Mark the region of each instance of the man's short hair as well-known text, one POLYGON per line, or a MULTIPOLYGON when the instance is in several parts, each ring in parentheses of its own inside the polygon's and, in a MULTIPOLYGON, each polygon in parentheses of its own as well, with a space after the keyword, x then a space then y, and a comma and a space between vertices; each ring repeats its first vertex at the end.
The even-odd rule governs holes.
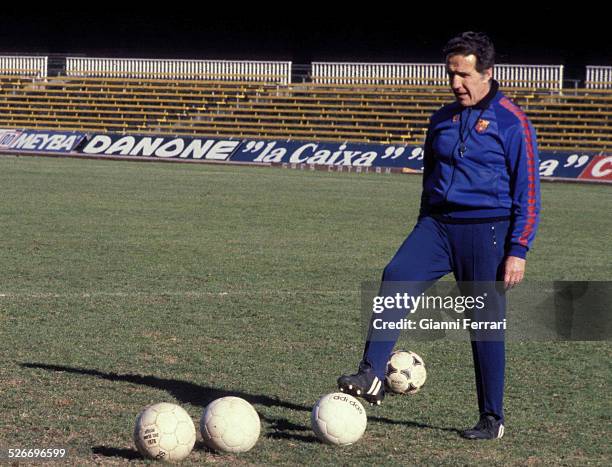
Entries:
POLYGON ((495 51, 494 46, 490 38, 484 33, 468 31, 462 33, 448 41, 443 50, 446 62, 450 56, 457 55, 467 56, 468 55, 475 55, 477 60, 476 65, 476 70, 482 74, 487 69, 493 67, 495 60, 495 51))

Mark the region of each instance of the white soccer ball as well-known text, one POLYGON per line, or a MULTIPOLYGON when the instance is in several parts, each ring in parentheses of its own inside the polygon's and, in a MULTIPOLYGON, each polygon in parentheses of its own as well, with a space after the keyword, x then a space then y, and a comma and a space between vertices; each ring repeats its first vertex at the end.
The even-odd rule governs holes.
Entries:
POLYGON ((196 432, 194 424, 189 414, 180 406, 170 403, 158 403, 144 408, 137 417, 134 432, 134 441, 137 449, 144 457, 167 461, 179 461, 187 457, 192 450, 196 440, 196 432))
POLYGON ((338 392, 325 395, 314 405, 311 415, 311 422, 312 428, 317 437, 324 443, 343 446, 352 444, 359 440, 363 435, 365 431, 367 423, 367 417, 366 412, 363 406, 357 399, 350 395, 338 392))
POLYGON ((425 365, 423 359, 414 352, 398 350, 392 353, 387 364, 385 381, 387 389, 392 392, 398 394, 413 394, 419 391, 425 383, 427 376, 425 365))
POLYGON ((209 447, 218 451, 236 453, 249 451, 256 443, 260 434, 261 426, 259 417, 253 406, 245 400, 238 397, 229 396, 212 401, 205 409, 200 420, 200 430, 205 444, 209 447))

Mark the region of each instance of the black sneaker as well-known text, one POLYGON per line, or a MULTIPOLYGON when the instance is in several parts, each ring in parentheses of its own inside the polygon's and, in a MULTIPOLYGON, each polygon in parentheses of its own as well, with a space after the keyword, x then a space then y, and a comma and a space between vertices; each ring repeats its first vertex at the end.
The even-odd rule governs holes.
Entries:
POLYGON ((503 438, 504 433, 504 426, 502 422, 491 415, 483 415, 474 428, 463 431, 460 435, 464 438, 474 440, 487 440, 503 438))
POLYGON ((338 386, 340 391, 354 396, 361 397, 372 404, 380 405, 385 396, 384 387, 384 381, 382 381, 368 368, 367 370, 361 364, 359 370, 355 375, 344 375, 338 378, 338 386))

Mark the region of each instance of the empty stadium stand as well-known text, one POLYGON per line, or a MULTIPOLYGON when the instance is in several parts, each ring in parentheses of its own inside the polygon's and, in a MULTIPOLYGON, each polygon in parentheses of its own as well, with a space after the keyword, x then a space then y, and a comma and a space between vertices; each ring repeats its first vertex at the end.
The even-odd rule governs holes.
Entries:
MULTIPOLYGON (((231 80, 222 74, 210 74, 204 80, 192 73, 174 73, 140 71, 131 77, 116 76, 111 72, 90 74, 84 71, 51 78, 37 69, 0 69, 0 128, 56 129, 92 132, 279 138, 307 140, 422 144, 429 116, 443 104, 454 99, 446 85, 428 83, 427 79, 421 79, 419 84, 404 84, 416 81, 410 76, 401 80, 381 77, 356 80, 348 83, 329 83, 314 76, 308 82, 289 83, 285 72, 277 74, 232 72, 231 80)), ((544 80, 530 87, 521 82, 502 82, 504 91, 523 108, 535 126, 541 148, 552 150, 580 150, 599 151, 612 149, 612 89, 603 86, 578 89, 560 89, 543 85, 544 80)))

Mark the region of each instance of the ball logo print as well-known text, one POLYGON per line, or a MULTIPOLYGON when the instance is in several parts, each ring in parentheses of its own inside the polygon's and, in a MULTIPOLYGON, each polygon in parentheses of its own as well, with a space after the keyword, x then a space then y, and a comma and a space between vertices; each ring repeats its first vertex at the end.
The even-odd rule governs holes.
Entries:
POLYGON ((324 396, 317 402, 313 408, 311 415, 311 425, 314 432, 321 441, 327 444, 338 445, 343 446, 352 444, 358 441, 363 435, 365 431, 367 423, 367 417, 366 412, 362 404, 352 396, 344 393, 332 393, 324 396))
POLYGON ((137 450, 146 458, 170 461, 179 461, 187 457, 193 449, 196 438, 195 426, 189 414, 180 406, 170 403, 159 403, 144 408, 137 417, 133 437, 137 450))
POLYGON ((239 453, 248 451, 255 445, 260 435, 261 425, 259 416, 251 404, 244 399, 232 396, 228 396, 213 401, 204 409, 200 422, 200 431, 205 444, 212 449, 223 452, 239 453))
POLYGON ((387 364, 386 376, 385 381, 387 389, 391 392, 397 394, 414 394, 420 390, 425 383, 427 376, 425 365, 423 359, 414 352, 398 350, 392 353, 387 364))

